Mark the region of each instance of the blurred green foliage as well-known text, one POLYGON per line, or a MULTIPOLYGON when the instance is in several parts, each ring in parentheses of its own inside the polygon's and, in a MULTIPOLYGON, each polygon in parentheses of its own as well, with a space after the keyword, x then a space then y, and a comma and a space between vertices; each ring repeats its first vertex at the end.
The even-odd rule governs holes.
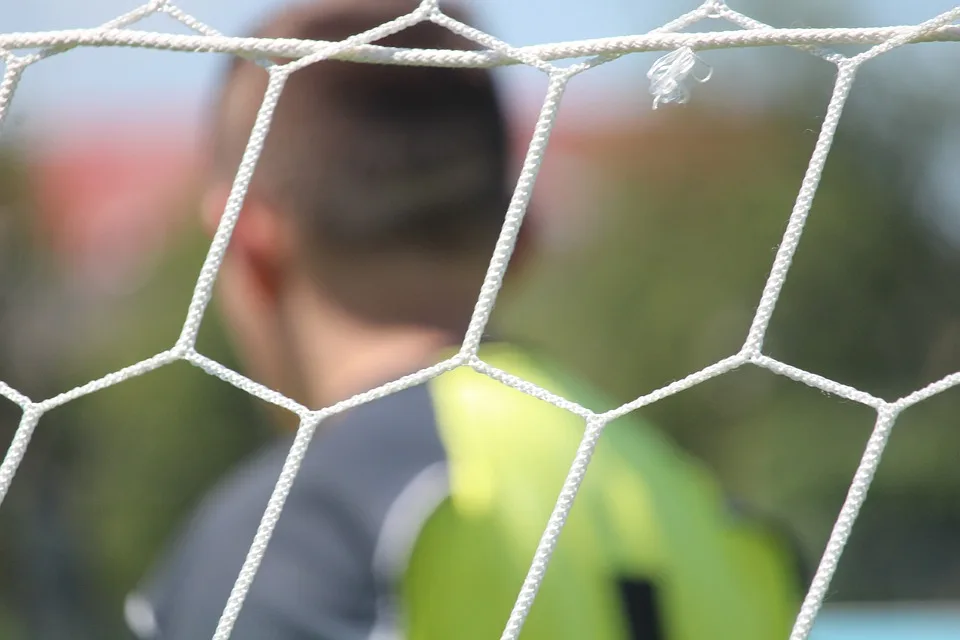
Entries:
MULTIPOLYGON (((813 146, 819 123, 800 113, 750 117, 689 109, 674 110, 598 144, 590 161, 602 177, 588 216, 598 229, 572 248, 543 252, 498 311, 496 320, 504 333, 532 343, 606 390, 615 401, 627 401, 736 352, 743 342, 813 146)), ((135 584, 181 519, 216 478, 268 436, 266 421, 250 397, 182 362, 67 404, 44 417, 0 517, 0 638, 118 638, 122 597, 135 584)), ((917 206, 916 135, 884 138, 845 128, 839 136, 763 350, 773 357, 887 398, 903 395, 958 368, 960 345, 960 259, 929 227, 917 206)), ((818 559, 873 424, 872 411, 758 369, 744 368, 647 407, 642 413, 713 467, 729 491, 782 518, 795 531, 811 564, 818 559)), ((46 255, 30 238, 29 209, 16 160, 4 158, 0 176, 0 350, 0 378, 36 397, 47 397, 168 348, 177 337, 207 242, 193 226, 184 234, 144 286, 130 294, 52 306, 37 300, 73 300, 46 255), (31 356, 51 349, 22 328, 53 312, 66 328, 54 357, 31 356)), ((954 428, 958 397, 950 391, 902 416, 832 591, 832 599, 960 598, 960 561, 952 550, 960 525, 955 505, 960 496, 960 437, 954 428)), ((201 334, 201 352, 237 367, 211 309, 201 334)), ((6 445, 20 415, 11 403, 0 402, 0 444, 6 445)))
MULTIPOLYGON (((602 233, 578 249, 544 259, 507 315, 514 328, 611 392, 618 402, 630 400, 737 352, 744 341, 816 138, 816 120, 797 114, 758 119, 687 110, 660 117, 653 130, 621 131, 616 146, 627 154, 598 154, 603 177, 596 209, 602 233)), ((765 340, 764 354, 892 401, 959 369, 960 252, 944 243, 917 208, 919 137, 909 130, 884 142, 847 126, 838 136, 798 251, 765 340)), ((809 565, 816 565, 875 420, 872 410, 749 366, 645 408, 642 413, 702 458, 720 475, 727 489, 779 517, 797 533, 809 565)), ((852 600, 960 598, 960 559, 947 542, 960 534, 960 519, 952 505, 960 498, 960 438, 953 427, 959 399, 951 391, 903 414, 830 596, 852 600)))

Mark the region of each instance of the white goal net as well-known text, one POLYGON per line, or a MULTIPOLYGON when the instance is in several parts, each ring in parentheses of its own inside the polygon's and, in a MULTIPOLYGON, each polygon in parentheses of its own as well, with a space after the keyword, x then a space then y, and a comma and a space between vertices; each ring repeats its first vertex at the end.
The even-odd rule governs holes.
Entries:
POLYGON ((960 6, 918 25, 880 28, 777 29, 728 8, 724 0, 713 0, 644 35, 587 40, 518 48, 444 15, 437 0, 423 0, 415 11, 338 43, 227 37, 164 0, 154 0, 97 28, 45 32, 0 34, 0 56, 5 66, 0 89, 0 125, 9 111, 19 80, 33 63, 76 47, 138 47, 162 50, 230 53, 264 61, 270 56, 294 59, 282 66, 265 63, 270 79, 221 221, 198 277, 179 339, 172 347, 142 361, 44 400, 32 399, 0 380, 0 394, 22 407, 22 418, 0 466, 0 502, 5 498, 41 417, 53 408, 182 359, 263 400, 296 413, 301 424, 216 630, 214 640, 228 639, 313 435, 324 418, 411 386, 458 367, 469 367, 509 386, 575 413, 586 422, 585 432, 500 640, 515 640, 519 636, 599 438, 609 421, 740 367, 755 366, 874 409, 876 421, 789 639, 802 640, 809 636, 899 413, 959 383, 960 371, 896 400, 884 399, 764 355, 764 337, 802 235, 843 109, 861 65, 908 42, 960 40, 960 6), (836 79, 814 149, 742 348, 736 353, 614 409, 599 414, 487 364, 477 357, 481 336, 490 317, 525 213, 564 91, 572 77, 633 52, 666 52, 648 72, 653 107, 688 100, 697 82, 706 81, 712 72, 697 53, 719 48, 773 46, 798 47, 836 66, 836 79), (446 361, 322 409, 312 410, 197 352, 196 338, 285 80, 299 68, 330 57, 366 63, 458 67, 486 67, 522 64, 545 73, 550 82, 462 348, 446 361), (481 44, 482 51, 438 51, 393 49, 368 44, 422 21, 432 21, 481 44), (130 29, 137 21, 156 13, 167 14, 192 30, 192 35, 175 35, 130 29), (722 19, 738 27, 737 31, 678 33, 704 19, 722 19), (868 49, 852 57, 834 52, 827 47, 844 44, 868 45, 868 49), (565 67, 556 63, 574 58, 587 59, 565 67))

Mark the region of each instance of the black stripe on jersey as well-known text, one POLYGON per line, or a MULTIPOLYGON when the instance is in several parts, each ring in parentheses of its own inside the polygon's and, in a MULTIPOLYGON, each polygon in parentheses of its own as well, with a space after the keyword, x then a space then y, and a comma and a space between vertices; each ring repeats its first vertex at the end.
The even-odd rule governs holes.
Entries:
POLYGON ((624 612, 628 621, 630 640, 665 640, 663 625, 660 614, 657 590, 651 581, 637 579, 621 579, 618 584, 624 612))

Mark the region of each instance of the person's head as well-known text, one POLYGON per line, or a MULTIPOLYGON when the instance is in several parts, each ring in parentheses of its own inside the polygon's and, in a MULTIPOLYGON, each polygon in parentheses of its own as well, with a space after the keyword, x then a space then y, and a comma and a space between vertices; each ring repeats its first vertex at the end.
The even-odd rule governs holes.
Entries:
MULTIPOLYGON (((348 338, 335 332, 361 332, 368 343, 373 335, 445 334, 455 339, 463 335, 508 205, 511 192, 507 127, 490 72, 478 69, 459 69, 322 61, 295 71, 285 84, 220 275, 221 301, 241 352, 264 381, 296 395, 297 352, 306 348, 302 341, 326 333, 328 343, 348 338)), ((214 102, 209 176, 205 186, 204 215, 209 229, 216 227, 267 85, 267 71, 240 57, 233 59, 214 102)), ((418 5, 414 0, 315 0, 277 13, 253 34, 258 37, 338 41, 408 13, 418 5)), ((374 44, 404 48, 447 49, 478 48, 465 39, 433 23, 420 23, 374 44)))

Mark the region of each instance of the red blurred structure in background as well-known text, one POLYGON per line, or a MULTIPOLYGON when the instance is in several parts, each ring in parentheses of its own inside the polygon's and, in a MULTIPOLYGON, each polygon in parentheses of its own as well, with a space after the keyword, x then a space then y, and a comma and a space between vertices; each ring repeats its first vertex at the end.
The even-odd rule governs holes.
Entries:
POLYGON ((67 272, 95 285, 117 286, 163 246, 170 233, 183 222, 191 207, 183 206, 198 164, 198 155, 189 129, 176 123, 110 122, 93 122, 64 134, 59 134, 30 147, 29 173, 38 229, 42 239, 62 261, 67 272))
MULTIPOLYGON (((51 249, 68 275, 86 288, 105 291, 122 290, 141 280, 150 264, 172 236, 186 224, 194 211, 191 201, 200 164, 196 132, 182 120, 89 120, 29 143, 29 181, 41 241, 51 249)), ((531 211, 548 244, 565 243, 581 235, 567 224, 590 211, 589 157, 596 157, 598 141, 622 140, 624 123, 593 121, 590 129, 575 128, 576 118, 562 118, 553 132, 537 186, 531 211)), ((518 167, 529 141, 530 125, 514 138, 518 167)))

